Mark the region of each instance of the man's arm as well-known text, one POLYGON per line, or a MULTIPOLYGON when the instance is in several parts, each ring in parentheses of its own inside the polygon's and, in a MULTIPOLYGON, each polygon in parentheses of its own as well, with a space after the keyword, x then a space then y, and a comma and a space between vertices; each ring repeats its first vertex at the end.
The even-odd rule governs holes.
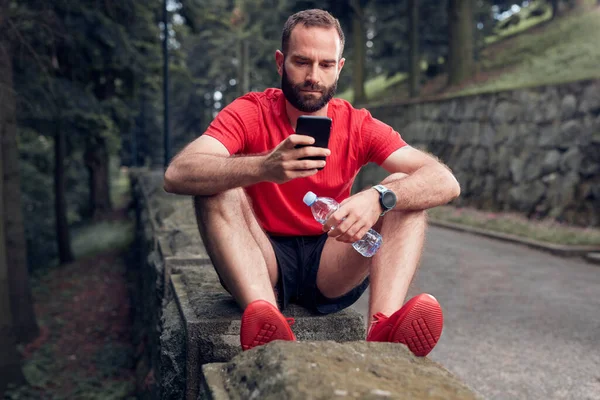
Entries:
MULTIPOLYGON (((408 146, 404 146, 391 154, 381 165, 392 174, 381 182, 385 186, 396 194, 397 200, 395 210, 423 210, 444 204, 459 196, 460 192, 460 187, 450 170, 439 161, 423 152, 408 146), (407 174, 400 177, 393 173, 400 173, 407 174)), ((331 236, 342 242, 352 243, 363 237, 367 230, 373 226, 379 218, 382 211, 379 201, 379 192, 373 189, 368 189, 355 194, 342 202, 340 209, 333 214, 324 224, 323 229, 331 236)))
POLYGON ((213 137, 202 135, 191 143, 174 158, 165 172, 164 183, 164 188, 167 192, 186 195, 212 195, 229 189, 251 185, 261 180, 261 172, 262 156, 230 157, 229 151, 223 144, 213 137))
POLYGON ((295 149, 295 145, 302 144, 310 145, 314 143, 314 139, 308 136, 300 135, 291 135, 270 152, 262 155, 231 156, 225 146, 216 139, 206 135, 202 135, 191 143, 174 158, 165 173, 164 182, 164 188, 167 192, 185 195, 199 195, 210 196, 234 188, 248 186, 263 181, 282 183, 296 178, 311 176, 318 172, 317 168, 324 166, 326 162, 315 160, 299 160, 299 158, 315 156, 329 156, 330 150, 311 146, 295 149))
MULTIPOLYGON (((391 173, 403 173, 409 175, 400 179, 387 179, 382 183, 396 194, 397 199, 396 210, 423 210, 445 204, 456 198, 460 195, 460 185, 450 170, 443 164, 433 157, 419 150, 409 146, 404 146, 394 152, 382 163, 382 167, 391 173)), ((378 200, 379 194, 374 189, 374 195, 378 200)))

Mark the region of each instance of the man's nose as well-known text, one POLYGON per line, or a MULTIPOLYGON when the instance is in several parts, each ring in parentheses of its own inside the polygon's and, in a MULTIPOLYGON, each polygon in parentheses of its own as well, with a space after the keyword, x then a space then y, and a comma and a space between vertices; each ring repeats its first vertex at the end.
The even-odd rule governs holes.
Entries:
POLYGON ((319 82, 319 76, 318 65, 314 64, 307 72, 306 78, 306 82, 310 82, 312 84, 318 84, 319 82))

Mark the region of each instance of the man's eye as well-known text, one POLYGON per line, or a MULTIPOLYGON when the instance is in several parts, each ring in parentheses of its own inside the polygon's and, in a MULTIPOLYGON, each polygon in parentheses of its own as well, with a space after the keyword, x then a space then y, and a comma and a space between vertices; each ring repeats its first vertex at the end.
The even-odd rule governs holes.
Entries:
POLYGON ((322 67, 325 68, 329 68, 333 67, 333 64, 322 64, 322 67))

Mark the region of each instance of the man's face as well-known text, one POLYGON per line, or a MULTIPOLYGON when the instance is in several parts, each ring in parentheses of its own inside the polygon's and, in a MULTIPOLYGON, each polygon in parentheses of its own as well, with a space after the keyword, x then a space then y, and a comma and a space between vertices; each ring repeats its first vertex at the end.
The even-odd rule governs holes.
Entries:
POLYGON ((336 30, 313 27, 308 28, 298 24, 292 31, 287 54, 278 53, 277 58, 279 71, 282 77, 281 87, 286 99, 298 110, 308 113, 313 113, 321 109, 332 99, 336 92, 339 75, 344 63, 344 59, 339 59, 341 48, 341 42, 336 30))

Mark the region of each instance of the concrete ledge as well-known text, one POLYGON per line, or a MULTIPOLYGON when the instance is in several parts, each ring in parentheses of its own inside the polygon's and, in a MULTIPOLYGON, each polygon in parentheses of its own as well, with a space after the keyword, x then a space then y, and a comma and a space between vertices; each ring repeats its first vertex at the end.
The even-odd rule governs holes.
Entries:
POLYGON ((206 364, 202 367, 203 383, 198 399, 223 400, 244 399, 285 400, 324 399, 479 399, 483 398, 440 365, 426 358, 417 358, 403 345, 388 343, 369 343, 364 341, 341 344, 326 341, 298 343, 276 341, 240 354, 227 363, 206 364))
MULTIPOLYGON (((217 274, 211 266, 202 267, 179 267, 171 275, 172 288, 185 326, 187 339, 186 368, 187 386, 186 399, 196 399, 201 378, 200 369, 203 364, 229 361, 232 357, 241 352, 239 337, 241 317, 241 310, 230 295, 220 285, 217 274)), ((303 308, 292 305, 283 312, 288 317, 292 317, 296 320, 293 329, 298 341, 309 341, 332 340, 338 342, 363 340, 365 336, 363 316, 350 308, 341 312, 324 316, 313 315, 303 308)))
POLYGON ((535 249, 545 251, 559 256, 568 257, 584 257, 589 253, 596 252, 600 252, 600 246, 571 246, 546 243, 514 235, 502 233, 460 224, 434 220, 430 218, 429 223, 430 225, 483 236, 518 244, 524 245, 535 249))
POLYGON ((175 256, 180 257, 192 257, 209 258, 209 257, 203 244, 197 226, 190 226, 168 231, 159 231, 156 236, 161 253, 163 257, 171 257, 175 256))
MULTIPOLYGON (((403 365, 405 369, 391 373, 389 380, 395 381, 406 375, 418 379, 422 389, 431 394, 442 393, 442 398, 456 397, 455 393, 446 391, 446 381, 428 380, 429 372, 419 376, 420 364, 430 362, 424 359, 415 361, 411 353, 401 345, 395 345, 396 350, 379 352, 369 368, 355 373, 356 354, 365 354, 362 346, 371 345, 364 342, 365 324, 362 315, 351 309, 325 316, 311 314, 305 309, 292 305, 283 314, 296 320, 293 329, 299 342, 292 343, 294 351, 281 357, 275 352, 275 358, 265 363, 262 351, 242 352, 239 340, 241 310, 230 295, 222 288, 198 232, 191 198, 166 194, 162 188, 163 171, 134 170, 131 175, 138 224, 136 234, 137 258, 136 273, 139 277, 139 286, 136 290, 136 334, 140 356, 135 368, 139 384, 146 388, 140 399, 197 399, 201 387, 217 391, 216 377, 202 371, 212 371, 218 363, 226 363, 228 369, 220 377, 221 382, 234 382, 238 377, 242 384, 237 392, 228 390, 227 395, 242 399, 249 398, 242 385, 248 379, 254 379, 261 384, 272 381, 285 385, 266 396, 251 394, 260 398, 312 398, 307 397, 285 397, 290 393, 310 393, 303 389, 317 390, 320 395, 314 398, 329 398, 331 392, 324 386, 313 388, 313 380, 334 378, 333 382, 344 380, 351 385, 360 383, 362 389, 355 391, 363 398, 387 397, 395 391, 379 388, 380 382, 372 378, 389 366, 403 365), (246 378, 239 375, 236 368, 239 363, 253 366, 246 378), (306 362, 310 358, 310 365, 320 365, 321 369, 304 377, 306 362), (397 349, 404 349, 410 360, 406 363, 397 363, 397 349), (297 371, 301 372, 300 379, 278 380, 282 374, 288 376, 297 371), (305 387, 297 391, 294 385, 301 381, 305 387), (349 347, 340 346, 341 342, 357 343, 349 347), (252 378, 262 370, 263 378, 252 378), (231 379, 226 378, 228 371, 232 372, 231 379), (285 372, 280 373, 273 366, 285 372)), ((279 342, 274 342, 264 347, 268 349, 279 342)))

